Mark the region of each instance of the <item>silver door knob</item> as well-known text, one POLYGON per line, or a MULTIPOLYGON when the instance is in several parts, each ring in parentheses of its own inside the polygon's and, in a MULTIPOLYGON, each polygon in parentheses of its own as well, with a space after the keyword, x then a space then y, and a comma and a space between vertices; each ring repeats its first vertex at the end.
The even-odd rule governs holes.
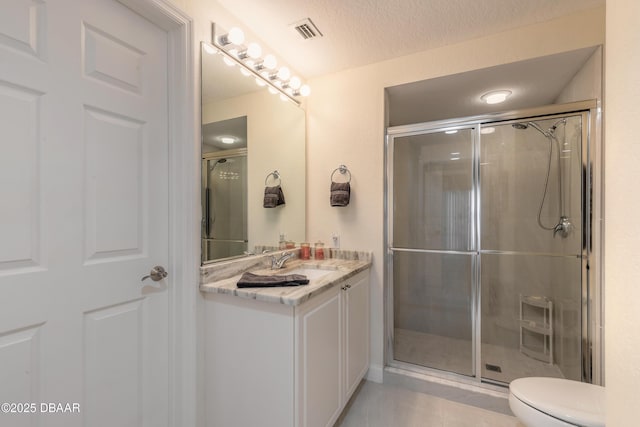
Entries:
POLYGON ((142 278, 141 281, 143 281, 149 278, 150 278, 154 281, 159 281, 166 277, 167 277, 168 273, 162 266, 155 266, 150 270, 150 274, 142 278))

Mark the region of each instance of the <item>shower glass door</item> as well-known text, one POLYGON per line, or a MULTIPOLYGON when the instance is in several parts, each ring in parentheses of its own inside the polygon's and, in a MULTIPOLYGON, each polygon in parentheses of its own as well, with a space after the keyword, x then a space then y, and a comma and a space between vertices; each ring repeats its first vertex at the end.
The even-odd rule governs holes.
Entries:
POLYGON ((480 242, 481 294, 481 369, 483 378, 505 382, 524 376, 545 376, 581 380, 582 307, 583 187, 582 116, 574 115, 490 125, 493 133, 483 134, 480 143, 480 242))
POLYGON ((203 181, 202 186, 203 192, 202 199, 203 203, 202 248, 203 261, 210 261, 243 255, 248 250, 247 205, 247 158, 246 154, 223 155, 210 156, 202 160, 203 181))
POLYGON ((473 129, 468 128, 453 131, 428 133, 395 138, 393 149, 393 183, 391 200, 393 200, 392 257, 394 320, 394 358, 399 361, 466 375, 474 375, 472 308, 473 300, 474 248, 473 208, 474 202, 473 129))
POLYGON ((505 384, 519 377, 532 376, 558 377, 590 382, 591 377, 589 345, 588 294, 590 239, 588 220, 591 207, 589 186, 591 170, 587 148, 589 111, 514 119, 515 115, 500 119, 431 123, 390 129, 388 138, 387 229, 388 303, 393 311, 389 319, 389 354, 392 365, 411 368, 408 364, 470 376, 476 380, 505 384))

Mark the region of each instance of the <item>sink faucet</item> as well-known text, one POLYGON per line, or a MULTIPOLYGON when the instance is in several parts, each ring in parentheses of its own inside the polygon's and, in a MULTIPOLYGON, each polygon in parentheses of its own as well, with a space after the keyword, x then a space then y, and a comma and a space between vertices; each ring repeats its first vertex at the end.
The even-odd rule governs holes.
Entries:
POLYGON ((286 261, 294 257, 294 253, 290 252, 289 253, 285 252, 282 252, 281 256, 278 258, 274 255, 271 256, 271 269, 282 269, 286 261))

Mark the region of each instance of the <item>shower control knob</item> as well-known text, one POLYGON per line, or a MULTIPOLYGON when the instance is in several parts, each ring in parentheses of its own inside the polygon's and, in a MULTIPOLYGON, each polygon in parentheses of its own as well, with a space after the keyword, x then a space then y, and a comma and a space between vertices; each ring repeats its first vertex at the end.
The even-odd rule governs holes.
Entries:
POLYGON ((156 266, 151 269, 151 270, 149 275, 145 276, 140 280, 143 281, 149 278, 150 278, 154 281, 159 281, 167 277, 168 273, 162 266, 156 266))
POLYGON ((553 232, 553 236, 555 237, 557 233, 560 233, 560 236, 564 238, 568 237, 573 227, 571 223, 567 217, 563 216, 562 216, 559 223, 554 227, 553 232))

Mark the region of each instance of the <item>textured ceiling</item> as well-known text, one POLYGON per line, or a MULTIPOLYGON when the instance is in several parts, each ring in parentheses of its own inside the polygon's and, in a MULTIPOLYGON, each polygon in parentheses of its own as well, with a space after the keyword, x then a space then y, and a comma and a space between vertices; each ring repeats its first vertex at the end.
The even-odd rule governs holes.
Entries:
POLYGON ((276 54, 306 78, 326 74, 446 45, 552 19, 575 12, 604 5, 605 0, 218 0, 224 7, 277 51, 276 54), (290 25, 309 16, 325 36, 304 41, 290 25))

